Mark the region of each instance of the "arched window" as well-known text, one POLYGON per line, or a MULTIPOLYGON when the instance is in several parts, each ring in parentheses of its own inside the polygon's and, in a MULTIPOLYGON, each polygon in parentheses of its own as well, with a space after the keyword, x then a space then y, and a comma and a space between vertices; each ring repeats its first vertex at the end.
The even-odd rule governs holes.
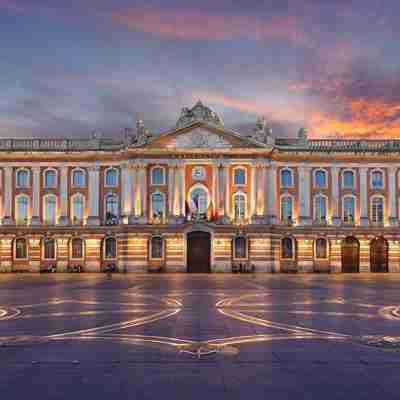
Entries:
POLYGON ((85 186, 85 173, 83 170, 79 169, 74 169, 72 173, 72 185, 76 187, 81 187, 85 186))
POLYGON ((165 169, 162 167, 153 167, 151 171, 151 184, 154 185, 164 185, 165 183, 165 169))
POLYGON ((117 223, 118 219, 119 210, 118 203, 118 199, 117 195, 113 194, 110 194, 106 196, 105 207, 105 216, 106 224, 110 224, 112 225, 117 223))
POLYGON ((28 221, 29 200, 29 199, 26 195, 21 195, 17 197, 16 202, 16 220, 17 224, 26 224, 28 221))
POLYGON ((292 218, 293 206, 292 197, 290 196, 282 196, 281 199, 281 208, 280 206, 281 212, 281 220, 288 223, 292 222, 292 218))
POLYGON ((241 236, 237 236, 234 240, 234 258, 239 259, 243 259, 247 258, 247 240, 245 237, 241 236))
POLYGON ((81 194, 76 194, 72 199, 72 211, 71 216, 73 223, 81 223, 83 222, 84 214, 84 196, 81 194))
POLYGON ((354 197, 350 196, 348 196, 343 198, 343 221, 347 223, 353 223, 355 219, 355 201, 354 197))
POLYGON ((151 259, 162 259, 163 257, 163 240, 161 236, 153 236, 151 239, 150 244, 151 250, 150 248, 150 253, 151 259))
POLYGON ((343 172, 343 188, 349 189, 353 189, 354 187, 354 172, 350 170, 347 170, 343 172))
POLYGON ((118 182, 118 172, 116 168, 110 168, 106 170, 105 177, 105 186, 117 186, 118 182))
POLYGON ((245 185, 246 183, 246 170, 243 168, 235 168, 234 171, 234 185, 245 185))
POLYGON ((55 259, 56 257, 56 249, 55 240, 53 239, 44 239, 43 242, 43 255, 44 259, 55 259))
POLYGON ((315 220, 318 222, 322 222, 326 221, 327 209, 327 202, 326 197, 321 195, 317 195, 314 202, 315 208, 315 220))
POLYGON ((371 174, 371 187, 374 189, 382 189, 384 186, 384 177, 382 171, 378 170, 374 170, 371 174))
POLYGON ((27 257, 27 243, 26 239, 22 238, 17 238, 15 241, 15 258, 18 259, 26 259, 27 257))
POLYGON ((384 222, 384 199, 381 197, 373 197, 371 201, 371 219, 373 223, 380 223, 380 224, 384 222))
POLYGON ((209 198, 207 190, 202 186, 195 186, 190 192, 190 208, 193 213, 200 214, 206 214, 208 209, 209 203, 209 198))
POLYGON ((156 192, 151 194, 151 208, 152 216, 153 220, 157 220, 160 221, 164 218, 165 214, 165 198, 163 193, 159 192, 156 192))
POLYGON ((286 237, 281 240, 281 258, 284 259, 293 259, 294 257, 294 240, 291 238, 286 237))
POLYGON ((44 186, 47 188, 53 188, 57 186, 57 175, 55 170, 51 169, 47 170, 46 170, 44 174, 44 186))
POLYGON ((79 238, 73 238, 71 241, 71 258, 74 259, 82 259, 83 257, 83 240, 79 238))
POLYGON ((18 169, 16 173, 16 186, 19 188, 25 188, 29 186, 29 171, 25 169, 18 169))
POLYGON ((239 192, 235 194, 234 195, 234 210, 235 220, 238 221, 245 219, 246 215, 246 195, 243 193, 239 192))
POLYGON ((115 259, 117 255, 117 243, 116 239, 112 237, 109 237, 104 240, 104 255, 105 259, 115 259))
POLYGON ((293 178, 292 171, 288 169, 283 169, 281 172, 281 187, 285 188, 286 187, 292 187, 293 185, 293 178))
POLYGON ((43 204, 44 208, 43 212, 44 216, 44 220, 45 224, 49 225, 53 225, 56 223, 57 205, 56 196, 52 195, 49 195, 44 197, 44 202, 43 204))
POLYGON ((326 239, 322 238, 318 238, 315 242, 315 255, 316 259, 326 259, 328 256, 328 244, 326 239))
POLYGON ((317 170, 316 172, 315 170, 314 181, 314 186, 317 188, 325 188, 327 185, 326 172, 323 170, 317 170))

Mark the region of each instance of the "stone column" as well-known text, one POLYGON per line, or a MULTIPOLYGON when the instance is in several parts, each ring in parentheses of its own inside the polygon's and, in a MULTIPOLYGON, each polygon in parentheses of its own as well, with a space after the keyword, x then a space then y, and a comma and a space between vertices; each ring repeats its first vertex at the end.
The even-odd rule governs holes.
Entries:
POLYGON ((131 183, 131 187, 130 196, 132 197, 131 206, 131 214, 128 218, 128 223, 131 224, 136 222, 137 215, 136 213, 139 208, 138 209, 137 203, 139 199, 140 202, 139 193, 140 195, 138 188, 138 169, 136 164, 131 164, 129 170, 129 174, 131 183))
POLYGON ((8 225, 13 224, 12 213, 13 191, 13 168, 8 166, 4 168, 4 184, 3 188, 4 198, 4 209, 2 223, 4 225, 8 225))
POLYGON ((360 178, 360 225, 363 226, 368 226, 369 224, 368 209, 368 193, 367 174, 368 168, 364 167, 359 168, 360 178))
POLYGON ((100 225, 99 210, 99 196, 100 174, 100 169, 98 165, 88 167, 89 175, 89 195, 88 193, 89 201, 89 205, 87 225, 100 225))
POLYGON ((396 168, 392 166, 389 168, 388 175, 388 221, 390 226, 397 226, 399 221, 397 211, 396 180, 396 168))
POLYGON ((125 224, 129 223, 129 220, 132 215, 132 201, 133 197, 132 182, 132 167, 130 162, 128 160, 122 164, 121 175, 121 197, 122 213, 123 223, 125 224))
POLYGON ((255 161, 251 166, 250 171, 251 169, 251 186, 249 214, 250 220, 252 223, 255 222, 257 212, 256 211, 256 201, 258 189, 258 183, 257 178, 259 167, 258 165, 255 161))
POLYGON ((40 192, 41 194, 40 185, 40 167, 35 165, 32 169, 32 210, 31 225, 39 225, 40 223, 40 192))
POLYGON ((266 195, 265 197, 266 189, 266 182, 267 166, 264 162, 260 166, 258 173, 258 180, 256 204, 257 215, 260 216, 265 217, 266 213, 266 195))
POLYGON ((138 198, 137 203, 135 209, 135 215, 139 218, 138 223, 147 223, 147 181, 146 177, 147 171, 147 167, 145 163, 141 162, 138 165, 138 170, 137 174, 138 182, 137 188, 136 190, 138 198))
POLYGON ((299 197, 299 225, 310 225, 312 221, 311 222, 311 217, 310 213, 311 209, 310 197, 311 177, 310 171, 311 169, 310 167, 303 165, 299 169, 298 195, 299 197))
POLYGON ((277 188, 277 168, 275 164, 272 164, 268 170, 267 191, 267 217, 270 224, 276 224, 277 220, 278 212, 278 206, 277 201, 278 197, 277 188))
POLYGON ((225 195, 221 196, 224 200, 224 223, 230 223, 230 204, 231 200, 230 187, 230 170, 229 165, 228 163, 224 163, 222 168, 223 172, 223 186, 224 194, 225 195))
POLYGON ((169 162, 168 165, 168 218, 172 217, 173 215, 174 202, 175 186, 175 163, 173 162, 169 162))
POLYGON ((220 215, 219 204, 219 162, 214 160, 213 165, 213 176, 212 195, 214 211, 214 215, 218 220, 220 215))
POLYGON ((60 201, 60 212, 59 225, 69 225, 68 208, 68 198, 69 200, 68 191, 68 167, 63 165, 59 170, 60 176, 60 187, 59 191, 60 201))
POLYGON ((177 201, 177 207, 178 215, 181 221, 179 222, 184 222, 185 212, 185 166, 183 162, 184 161, 180 161, 177 168, 176 173, 176 177, 177 187, 176 191, 177 201))
POLYGON ((338 226, 341 222, 341 218, 339 214, 339 168, 336 166, 332 166, 331 169, 331 198, 332 220, 332 224, 338 226))

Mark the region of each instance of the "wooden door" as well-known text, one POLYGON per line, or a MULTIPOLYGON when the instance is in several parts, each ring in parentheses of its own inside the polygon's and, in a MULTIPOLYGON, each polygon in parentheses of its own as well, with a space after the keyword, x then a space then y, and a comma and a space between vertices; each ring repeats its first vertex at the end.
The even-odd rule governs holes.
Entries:
POLYGON ((342 272, 353 273, 359 272, 359 243, 357 239, 352 237, 346 237, 342 242, 341 250, 342 254, 342 272))
POLYGON ((200 232, 192 232, 187 235, 187 272, 206 273, 210 272, 211 239, 210 233, 198 231, 200 232))
POLYGON ((383 238, 376 238, 371 241, 370 252, 370 256, 371 272, 388 272, 388 245, 387 241, 383 238))

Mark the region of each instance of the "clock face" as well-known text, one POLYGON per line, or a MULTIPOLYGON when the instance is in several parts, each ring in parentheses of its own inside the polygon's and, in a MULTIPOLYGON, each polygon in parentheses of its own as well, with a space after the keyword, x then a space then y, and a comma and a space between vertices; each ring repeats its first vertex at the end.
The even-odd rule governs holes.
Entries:
POLYGON ((192 178, 195 180, 204 180, 206 177, 206 171, 204 167, 194 167, 192 170, 192 178))

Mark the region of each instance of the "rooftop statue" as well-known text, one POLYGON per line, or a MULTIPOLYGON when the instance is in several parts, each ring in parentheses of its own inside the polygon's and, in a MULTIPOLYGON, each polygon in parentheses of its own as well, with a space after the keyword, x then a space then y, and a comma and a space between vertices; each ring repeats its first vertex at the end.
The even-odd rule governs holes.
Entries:
POLYGON ((298 132, 298 138, 299 142, 305 144, 308 140, 308 130, 304 127, 302 127, 298 132))
POLYGON ((198 101, 195 106, 191 110, 187 107, 182 108, 180 117, 177 122, 176 127, 178 128, 182 128, 191 124, 198 121, 202 121, 213 124, 220 127, 224 126, 222 119, 213 111, 209 108, 203 105, 201 101, 198 101))
POLYGON ((273 140, 272 135, 272 128, 268 125, 264 116, 257 118, 256 125, 252 138, 258 141, 259 142, 266 144, 272 144, 273 140))
POLYGON ((126 131, 125 138, 126 145, 131 146, 140 146, 146 144, 152 136, 149 130, 145 127, 144 122, 142 119, 138 119, 136 123, 136 130, 128 128, 126 131))

